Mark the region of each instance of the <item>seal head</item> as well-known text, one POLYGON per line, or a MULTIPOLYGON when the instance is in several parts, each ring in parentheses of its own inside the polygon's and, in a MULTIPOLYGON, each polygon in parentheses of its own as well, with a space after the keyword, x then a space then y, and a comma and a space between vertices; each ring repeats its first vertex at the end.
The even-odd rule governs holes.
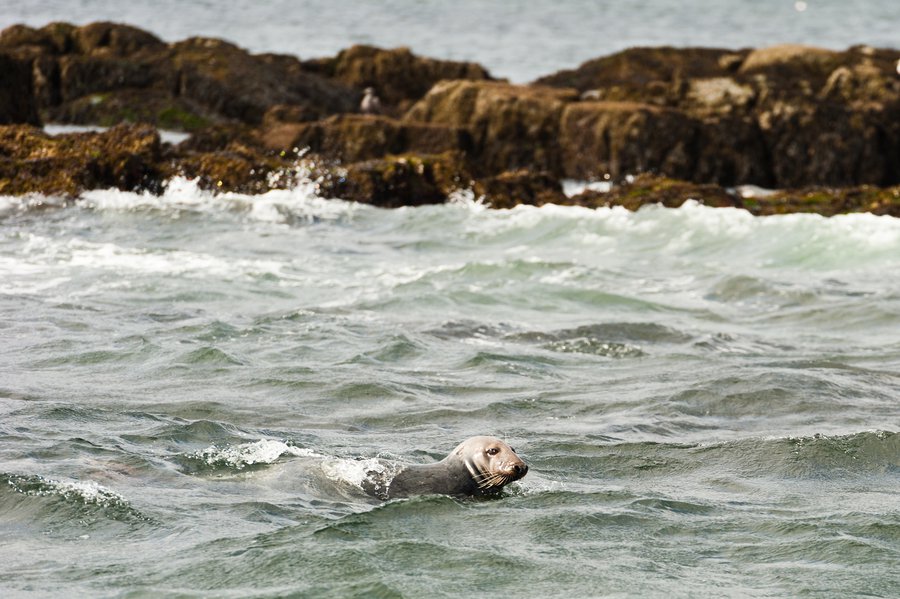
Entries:
POLYGON ((402 468, 388 484, 386 498, 406 497, 421 494, 443 494, 461 496, 479 496, 499 493, 502 488, 509 483, 523 478, 529 468, 508 444, 494 437, 478 436, 463 441, 446 457, 438 463, 426 465, 409 465, 402 468))

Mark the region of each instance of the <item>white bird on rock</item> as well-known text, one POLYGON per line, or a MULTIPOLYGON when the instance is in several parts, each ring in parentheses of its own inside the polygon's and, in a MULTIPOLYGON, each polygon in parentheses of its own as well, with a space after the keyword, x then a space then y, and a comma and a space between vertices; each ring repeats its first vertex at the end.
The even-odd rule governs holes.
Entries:
POLYGON ((381 103, 373 87, 367 87, 364 91, 364 96, 360 104, 360 109, 363 114, 381 114, 381 103))

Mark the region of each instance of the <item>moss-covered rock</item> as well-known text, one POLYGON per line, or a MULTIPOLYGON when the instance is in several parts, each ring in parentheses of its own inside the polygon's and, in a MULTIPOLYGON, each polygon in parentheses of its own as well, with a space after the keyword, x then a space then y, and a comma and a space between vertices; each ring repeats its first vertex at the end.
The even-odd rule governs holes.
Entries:
POLYGON ((768 191, 760 190, 738 190, 711 184, 698 184, 654 175, 644 174, 613 186, 608 192, 586 191, 569 199, 570 203, 591 207, 620 206, 635 211, 648 204, 676 208, 691 200, 713 207, 730 207, 746 209, 754 215, 763 216, 793 213, 814 213, 826 216, 857 212, 869 212, 881 215, 900 216, 900 186, 885 188, 870 186, 859 186, 844 188, 832 188, 816 187, 791 190, 768 191))
POLYGON ((296 57, 271 54, 253 55, 225 41, 207 38, 193 38, 172 44, 164 43, 151 34, 129 26, 109 23, 96 23, 80 27, 58 22, 39 29, 15 25, 0 33, 0 50, 28 62, 33 72, 33 84, 39 109, 48 121, 106 123, 140 119, 164 126, 190 129, 211 122, 237 121, 258 124, 269 107, 278 104, 306 105, 318 117, 357 110, 359 91, 309 72, 296 57))
POLYGON ((346 165, 321 168, 313 173, 320 182, 320 192, 326 196, 365 203, 387 208, 441 203, 445 202, 452 192, 469 186, 470 179, 461 154, 448 152, 440 155, 416 155, 392 156, 381 159, 358 162, 346 165))
POLYGON ((559 140, 559 121, 566 104, 578 98, 575 91, 536 86, 520 86, 497 82, 463 81, 444 81, 434 86, 425 97, 413 106, 403 119, 408 122, 425 122, 467 129, 471 134, 474 146, 470 157, 480 173, 494 174, 526 168, 558 174, 562 172, 561 155, 559 140))
POLYGON ((566 204, 570 202, 563 192, 561 182, 550 173, 544 172, 536 173, 526 169, 517 171, 502 173, 496 176, 482 178, 474 182, 473 189, 476 195, 492 208, 510 208, 522 204, 540 206, 546 204, 566 204))
POLYGON ((460 79, 475 80, 492 80, 487 70, 475 63, 432 59, 415 55, 407 48, 384 49, 363 45, 355 45, 339 53, 335 57, 309 61, 304 64, 310 70, 358 89, 373 87, 387 112, 395 117, 402 114, 411 104, 424 96, 433 85, 442 80, 460 79))
POLYGON ((561 114, 560 133, 562 171, 565 176, 579 179, 620 178, 628 174, 656 170, 682 178, 690 178, 693 174, 696 158, 695 145, 702 125, 679 111, 648 104, 625 102, 590 101, 567 104, 561 114))
POLYGON ((714 207, 741 207, 740 195, 714 184, 698 184, 654 175, 644 174, 615 185, 608 192, 586 191, 569 199, 570 203, 590 207, 621 206, 631 210, 636 210, 647 204, 658 204, 673 208, 679 207, 690 199, 714 207))
MULTIPOLYGON (((576 87, 586 99, 621 100, 665 106, 699 123, 694 141, 683 139, 680 145, 688 151, 687 160, 673 161, 666 149, 672 146, 671 139, 654 140, 655 124, 627 128, 621 136, 611 132, 606 145, 628 145, 626 134, 638 140, 649 160, 642 169, 697 181, 727 184, 752 183, 780 188, 816 184, 843 186, 861 184, 892 185, 900 182, 900 79, 895 71, 900 52, 858 46, 843 52, 793 45, 735 52, 710 49, 637 48, 586 63, 574 71, 566 71, 538 80, 545 85, 576 87), (686 163, 694 164, 689 172, 684 170, 686 163)), ((587 171, 589 160, 583 157, 575 171, 587 171)), ((603 151, 598 169, 607 168, 603 151)), ((577 154, 581 148, 576 144, 569 154, 577 154)))
POLYGON ((19 194, 32 192, 73 195, 84 189, 115 187, 122 189, 159 191, 167 175, 163 162, 159 135, 153 127, 138 125, 121 125, 101 133, 75 133, 51 137, 39 129, 28 126, 0 126, 0 194, 19 194))
POLYGON ((388 155, 409 153, 430 155, 453 151, 469 152, 472 146, 471 137, 465 129, 430 123, 402 122, 388 117, 369 115, 339 115, 318 121, 303 123, 272 123, 262 128, 259 134, 263 147, 277 151, 307 148, 311 151, 343 162, 353 162, 378 158, 388 155))
POLYGON ((566 70, 537 79, 535 84, 576 89, 590 99, 613 101, 632 101, 661 105, 677 106, 683 93, 683 86, 692 80, 729 77, 740 65, 748 52, 708 48, 649 47, 629 49, 612 55, 587 61, 576 69, 566 70))

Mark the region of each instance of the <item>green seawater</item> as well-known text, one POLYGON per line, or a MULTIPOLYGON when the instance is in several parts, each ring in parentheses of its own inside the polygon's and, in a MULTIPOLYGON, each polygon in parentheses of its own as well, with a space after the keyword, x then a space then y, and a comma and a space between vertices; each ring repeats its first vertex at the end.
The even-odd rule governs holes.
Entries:
POLYGON ((492 212, 473 202, 389 211, 318 198, 306 187, 259 196, 209 196, 177 180, 161 198, 111 191, 89 192, 72 206, 52 197, 0 198, 0 595, 4 597, 898 597, 900 588, 900 220, 869 215, 753 217, 744 212, 701 207, 590 210, 549 206, 492 212), (357 487, 372 458, 420 463, 438 460, 463 439, 480 433, 506 439, 530 465, 529 474, 496 498, 475 500, 433 495, 380 503, 357 487))

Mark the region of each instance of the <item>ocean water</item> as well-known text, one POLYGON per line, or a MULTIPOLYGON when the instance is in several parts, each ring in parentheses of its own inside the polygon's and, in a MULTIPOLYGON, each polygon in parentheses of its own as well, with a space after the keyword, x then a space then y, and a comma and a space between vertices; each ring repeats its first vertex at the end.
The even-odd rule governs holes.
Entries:
MULTIPOLYGON (((492 211, 464 192, 448 205, 387 211, 318 196, 313 182, 259 196, 210 195, 176 179, 161 197, 108 190, 86 192, 75 202, 49 196, 0 197, 0 597, 10 597, 717 597, 899 597, 900 572, 900 219, 868 215, 751 217, 747 212, 688 204, 676 210, 650 206, 638 211, 547 206, 492 211), (428 464, 475 433, 500 436, 516 447, 531 471, 496 500, 465 500, 436 496, 380 503, 359 490, 375 458, 428 464)), ((0 25, 107 19, 135 23, 169 40, 210 34, 254 50, 325 56, 353 43, 411 46, 418 54, 479 61, 498 75, 522 82, 634 44, 755 46, 794 41, 841 49, 854 43, 895 46, 900 4, 886 1, 644 2, 229 2, 0 1, 0 25)))
POLYGON ((0 0, 0 28, 19 22, 37 26, 60 20, 81 24, 102 20, 131 23, 153 32, 167 42, 199 35, 224 38, 252 51, 285 53, 307 58, 330 56, 355 43, 386 47, 407 46, 419 54, 441 58, 483 63, 495 76, 522 82, 577 66, 581 62, 633 46, 647 45, 704 46, 732 48, 768 46, 779 43, 798 43, 841 49, 857 44, 885 47, 897 47, 900 4, 894 0, 647 0, 641 2, 605 0, 515 0, 503 1, 459 0, 452 2, 404 0, 355 1, 337 0, 217 0, 158 0, 151 3, 127 0, 0 0))
POLYGON ((312 183, 259 196, 209 195, 178 179, 161 198, 111 190, 86 192, 76 204, 50 197, 0 198, 0 592, 3 597, 725 597, 897 597, 900 587, 900 220, 869 215, 757 217, 732 209, 646 207, 639 211, 548 206, 492 211, 462 193, 449 205, 389 210, 319 198, 312 183), (424 464, 439 459, 460 441, 473 434, 496 434, 515 446, 532 470, 495 500, 429 496, 381 503, 359 488, 373 457, 424 464))

